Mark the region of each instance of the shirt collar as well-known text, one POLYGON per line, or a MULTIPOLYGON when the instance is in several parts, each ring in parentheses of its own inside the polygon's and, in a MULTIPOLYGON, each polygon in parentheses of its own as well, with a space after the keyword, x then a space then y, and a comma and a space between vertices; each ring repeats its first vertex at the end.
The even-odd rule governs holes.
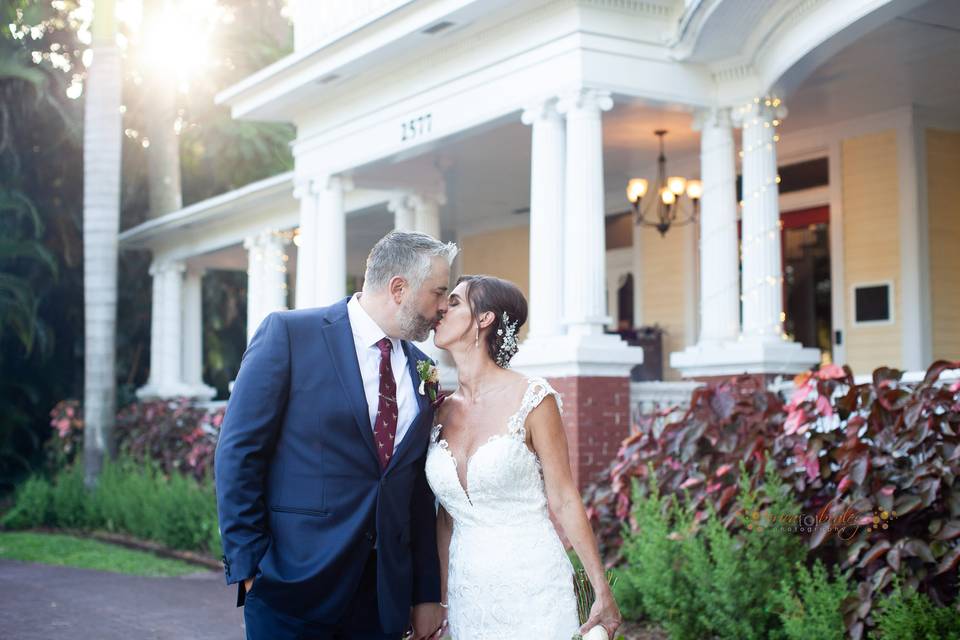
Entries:
MULTIPOLYGON (((353 334, 360 343, 366 348, 375 347, 376 343, 387 335, 376 322, 359 303, 359 293, 355 293, 348 302, 347 311, 353 334)), ((394 352, 402 347, 398 339, 390 338, 394 352)))

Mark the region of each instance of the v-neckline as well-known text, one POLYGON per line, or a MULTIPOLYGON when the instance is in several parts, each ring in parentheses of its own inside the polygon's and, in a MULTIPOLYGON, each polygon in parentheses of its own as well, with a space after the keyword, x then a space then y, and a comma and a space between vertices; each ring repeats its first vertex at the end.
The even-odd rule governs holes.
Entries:
MULTIPOLYGON (((436 425, 437 433, 437 446, 444 451, 454 464, 454 471, 460 488, 468 502, 473 506, 469 493, 469 487, 464 484, 465 480, 469 485, 469 472, 471 462, 483 448, 495 441, 516 435, 509 431, 511 422, 523 411, 533 379, 526 378, 527 386, 521 399, 520 407, 506 419, 508 432, 493 434, 473 451, 465 460, 464 479, 460 479, 459 468, 460 464, 458 459, 450 448, 448 441, 439 435, 444 426, 441 422, 436 425)), ((528 452, 532 453, 524 440, 521 444, 528 452)))

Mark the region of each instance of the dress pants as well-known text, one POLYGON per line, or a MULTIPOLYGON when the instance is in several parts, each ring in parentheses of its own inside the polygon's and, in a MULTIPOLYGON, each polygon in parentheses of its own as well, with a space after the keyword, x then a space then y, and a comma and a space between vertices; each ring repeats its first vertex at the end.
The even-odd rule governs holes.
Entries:
POLYGON ((288 615, 271 608, 257 596, 255 587, 247 594, 244 606, 244 617, 247 640, 400 640, 402 633, 384 633, 380 626, 377 599, 377 564, 376 551, 371 551, 356 592, 350 604, 339 622, 333 625, 312 622, 288 615))

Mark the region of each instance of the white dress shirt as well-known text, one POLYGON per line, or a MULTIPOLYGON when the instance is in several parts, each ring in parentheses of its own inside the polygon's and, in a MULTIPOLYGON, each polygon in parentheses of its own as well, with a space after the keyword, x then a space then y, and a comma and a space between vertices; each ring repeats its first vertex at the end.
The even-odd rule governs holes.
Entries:
MULTIPOLYGON (((359 292, 348 301, 347 310, 368 407, 371 429, 375 427, 379 401, 380 376, 379 372, 381 353, 376 343, 387 335, 362 307, 359 302, 359 292)), ((414 388, 407 365, 407 359, 400 340, 390 337, 392 345, 391 364, 396 384, 398 413, 396 434, 393 442, 395 451, 419 410, 414 388)))

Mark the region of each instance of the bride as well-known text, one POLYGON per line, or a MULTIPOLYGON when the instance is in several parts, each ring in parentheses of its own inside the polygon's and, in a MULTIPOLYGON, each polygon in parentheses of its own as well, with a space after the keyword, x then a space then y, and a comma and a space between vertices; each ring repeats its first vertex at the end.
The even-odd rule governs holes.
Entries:
POLYGON ((516 349, 515 334, 526 320, 527 305, 522 293, 510 282, 488 276, 462 276, 449 297, 449 309, 436 328, 435 344, 451 353, 458 371, 459 387, 438 407, 425 467, 428 482, 439 501, 438 528, 442 605, 447 607, 449 630, 454 640, 502 640, 510 637, 567 640, 580 631, 573 585, 573 569, 548 514, 548 505, 582 562, 597 596, 582 632, 601 624, 612 638, 622 619, 606 580, 596 543, 571 473, 558 393, 543 378, 527 378, 506 368, 516 349))

